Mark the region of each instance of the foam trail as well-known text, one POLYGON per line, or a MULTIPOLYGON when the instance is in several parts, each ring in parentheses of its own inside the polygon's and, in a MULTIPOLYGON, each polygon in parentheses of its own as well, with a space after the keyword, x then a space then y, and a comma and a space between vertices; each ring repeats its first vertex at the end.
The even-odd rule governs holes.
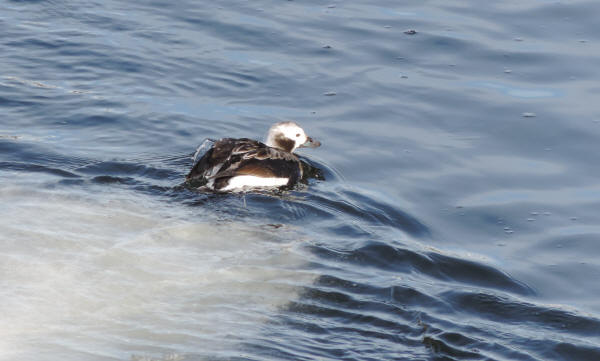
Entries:
POLYGON ((302 260, 302 237, 294 230, 284 226, 276 230, 248 224, 217 223, 202 209, 173 205, 124 190, 104 187, 92 190, 46 189, 38 184, 11 184, 4 178, 0 190, 0 289, 0 323, 0 359, 38 360, 42 356, 46 360, 117 359, 177 357, 181 355, 227 355, 239 342, 260 336, 261 328, 278 309, 297 296, 298 286, 310 282, 314 276, 300 271, 302 260))

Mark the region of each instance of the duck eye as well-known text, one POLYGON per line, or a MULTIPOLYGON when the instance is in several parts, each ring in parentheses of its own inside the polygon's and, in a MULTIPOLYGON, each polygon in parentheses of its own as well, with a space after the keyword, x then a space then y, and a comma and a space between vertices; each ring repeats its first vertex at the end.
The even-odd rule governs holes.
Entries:
POLYGON ((298 133, 297 132, 296 137, 299 137, 300 135, 300 133, 298 133))

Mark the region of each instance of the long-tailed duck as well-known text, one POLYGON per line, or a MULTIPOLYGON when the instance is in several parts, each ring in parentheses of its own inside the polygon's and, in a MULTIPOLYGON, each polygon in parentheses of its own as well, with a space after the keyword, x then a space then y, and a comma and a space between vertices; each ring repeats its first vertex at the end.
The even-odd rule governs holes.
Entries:
POLYGON ((314 148, 320 146, 320 142, 314 140, 306 135, 303 129, 293 122, 280 122, 275 124, 269 129, 265 143, 245 138, 224 138, 219 140, 200 158, 186 177, 186 181, 199 181, 206 189, 219 192, 236 191, 255 188, 292 186, 303 177, 303 169, 299 159, 293 154, 294 150, 300 147, 309 147, 314 148))

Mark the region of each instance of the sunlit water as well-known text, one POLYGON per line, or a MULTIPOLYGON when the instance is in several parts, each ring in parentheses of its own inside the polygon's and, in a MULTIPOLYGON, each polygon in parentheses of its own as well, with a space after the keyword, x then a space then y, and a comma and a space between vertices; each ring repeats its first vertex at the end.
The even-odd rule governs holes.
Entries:
POLYGON ((192 214, 129 192, 89 189, 101 197, 71 190, 34 190, 40 186, 26 183, 19 185, 3 184, 2 197, 9 207, 3 207, 2 218, 12 220, 3 230, 1 265, 3 280, 3 328, 0 332, 0 353, 8 359, 39 359, 45 355, 58 359, 114 358, 129 359, 131 355, 144 356, 157 351, 175 357, 190 352, 220 355, 235 355, 236 343, 247 337, 259 337, 262 326, 278 309, 297 297, 299 287, 310 283, 317 275, 303 269, 302 245, 311 241, 292 227, 242 224, 234 221, 224 222, 205 215, 203 221, 193 218, 192 214))
POLYGON ((506 1, 495 3, 456 1, 364 1, 323 3, 315 1, 129 2, 73 2, 55 1, 4 1, 0 11, 0 360, 600 360, 600 227, 600 171, 597 166, 600 125, 599 95, 600 33, 597 20, 600 4, 592 1, 506 1), (324 178, 279 194, 214 195, 198 193, 181 185, 197 147, 206 139, 227 136, 261 138, 273 122, 294 119, 324 146, 300 152, 305 159, 323 172, 324 178))

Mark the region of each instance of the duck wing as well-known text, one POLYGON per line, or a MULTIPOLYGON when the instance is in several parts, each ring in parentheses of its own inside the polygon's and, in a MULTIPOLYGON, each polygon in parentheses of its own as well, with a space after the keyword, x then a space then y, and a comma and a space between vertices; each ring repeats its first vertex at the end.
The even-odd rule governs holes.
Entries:
POLYGON ((204 179, 215 179, 215 188, 220 188, 218 185, 237 175, 254 175, 262 177, 287 177, 291 174, 296 174, 300 168, 298 158, 289 152, 270 147, 260 142, 246 138, 235 139, 231 138, 224 138, 217 141, 214 145, 196 164, 187 176, 185 180, 204 179))
POLYGON ((198 179, 209 178, 213 176, 227 163, 231 163, 231 158, 238 155, 243 147, 249 147, 255 143, 260 143, 246 138, 239 139, 229 138, 224 138, 215 142, 211 148, 196 162, 186 177, 187 181, 198 179), (234 148, 239 148, 234 152, 234 148))

